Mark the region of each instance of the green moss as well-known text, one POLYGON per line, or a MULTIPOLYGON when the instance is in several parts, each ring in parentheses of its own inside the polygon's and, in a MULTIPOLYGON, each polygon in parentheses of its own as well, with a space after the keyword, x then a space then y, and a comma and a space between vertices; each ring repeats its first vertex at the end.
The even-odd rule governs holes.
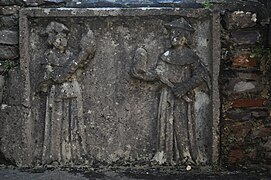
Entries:
POLYGON ((261 58, 265 57, 267 58, 271 58, 271 50, 270 48, 266 48, 263 46, 259 44, 255 46, 252 50, 250 57, 253 58, 261 58))
POLYGON ((0 62, 0 66, 2 69, 2 73, 6 73, 18 65, 13 61, 9 60, 5 60, 5 61, 0 62))
POLYGON ((212 9, 214 6, 214 2, 213 2, 210 0, 205 0, 203 4, 203 7, 206 9, 212 9))

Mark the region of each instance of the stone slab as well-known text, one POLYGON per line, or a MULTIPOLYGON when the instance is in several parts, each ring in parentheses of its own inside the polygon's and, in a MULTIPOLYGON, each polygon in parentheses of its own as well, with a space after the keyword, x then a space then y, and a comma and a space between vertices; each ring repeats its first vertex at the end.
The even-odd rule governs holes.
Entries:
MULTIPOLYGON (((136 77, 133 67, 137 67, 136 61, 138 57, 147 57, 147 63, 138 67, 150 71, 157 66, 162 54, 167 54, 167 50, 172 50, 169 38, 169 31, 166 27, 167 23, 178 21, 182 24, 189 23, 195 30, 192 35, 189 50, 198 56, 200 60, 199 66, 207 71, 212 79, 204 78, 206 83, 202 83, 191 90, 192 101, 186 97, 186 103, 191 102, 189 112, 196 121, 192 123, 198 139, 195 144, 190 144, 191 152, 197 154, 197 163, 203 162, 203 164, 216 163, 218 159, 219 119, 219 100, 218 82, 220 53, 219 42, 219 13, 211 14, 207 9, 153 8, 84 8, 54 8, 50 9, 32 8, 28 8, 20 10, 20 68, 23 74, 22 83, 23 88, 21 96, 22 100, 19 106, 23 106, 20 129, 14 140, 23 145, 21 149, 12 153, 5 151, 19 165, 36 165, 40 164, 58 166, 78 164, 92 166, 96 164, 126 163, 131 162, 161 163, 158 158, 163 156, 163 152, 158 150, 158 143, 159 125, 158 116, 163 104, 161 94, 165 81, 150 81, 142 79, 136 77)), ((2 148, 8 149, 8 142, 4 141, 2 148)), ((183 129, 183 133, 193 132, 189 129, 183 129)), ((180 122, 177 117, 173 123, 180 122)), ((173 148, 171 153, 178 153, 173 148)), ((171 144, 176 141, 165 141, 171 144)), ((186 64, 180 66, 184 69, 186 64)))

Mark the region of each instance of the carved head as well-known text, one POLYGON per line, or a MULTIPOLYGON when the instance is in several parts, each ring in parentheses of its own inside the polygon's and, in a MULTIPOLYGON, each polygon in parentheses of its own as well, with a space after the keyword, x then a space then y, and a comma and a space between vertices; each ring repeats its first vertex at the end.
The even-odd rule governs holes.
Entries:
POLYGON ((169 23, 165 24, 165 27, 169 29, 170 31, 170 39, 172 46, 182 46, 188 43, 188 38, 189 38, 192 32, 194 32, 194 30, 192 26, 183 18, 179 18, 181 19, 178 19, 169 23))
POLYGON ((48 44, 59 50, 59 51, 63 53, 64 52, 66 47, 67 47, 68 38, 67 33, 68 35, 69 30, 65 25, 57 22, 51 22, 46 28, 46 34, 48 35, 48 39, 47 40, 48 44))

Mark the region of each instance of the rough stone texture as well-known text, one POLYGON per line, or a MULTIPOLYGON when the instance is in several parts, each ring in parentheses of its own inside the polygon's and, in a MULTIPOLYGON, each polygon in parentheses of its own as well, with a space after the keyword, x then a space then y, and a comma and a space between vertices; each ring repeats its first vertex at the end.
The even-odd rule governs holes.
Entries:
POLYGON ((0 8, 0 15, 12 15, 18 13, 18 11, 20 8, 21 7, 14 5, 16 6, 5 6, 0 8))
POLYGON ((19 55, 18 47, 4 45, 0 45, 0 60, 10 60, 15 59, 20 56, 19 55))
POLYGON ((0 44, 14 45, 18 44, 18 37, 19 39, 18 33, 17 31, 3 30, 1 31, 0 32, 0 44))
MULTIPOLYGON (((164 24, 184 16, 196 31, 193 34, 191 48, 195 50, 212 77, 213 58, 218 59, 211 50, 212 29, 210 18, 200 19, 204 16, 209 17, 207 10, 201 10, 177 11, 173 9, 158 10, 150 8, 144 9, 99 10, 61 9, 27 10, 21 13, 21 58, 20 67, 23 73, 24 88, 23 93, 17 93, 17 88, 12 91, 8 90, 10 98, 5 101, 7 105, 3 111, 5 119, 2 124, 4 128, 1 148, 6 157, 13 159, 19 165, 39 164, 64 165, 64 163, 58 159, 51 161, 45 153, 50 153, 54 159, 54 152, 60 152, 62 158, 69 159, 69 154, 73 156, 74 152, 69 153, 69 145, 71 139, 78 143, 75 147, 84 155, 82 161, 73 159, 71 163, 92 165, 96 163, 107 163, 135 161, 151 161, 156 151, 157 139, 157 115, 159 100, 159 96, 162 84, 158 82, 143 82, 132 77, 130 71, 134 60, 135 52, 138 47, 144 47, 148 54, 147 69, 152 69, 156 64, 161 54, 170 48, 169 33, 164 24), (55 145, 43 146, 48 142, 57 142, 66 137, 65 133, 71 134, 70 140, 66 140, 67 144, 59 151, 55 145), (65 114, 67 104, 67 117, 62 117, 62 126, 58 127, 57 118, 60 111, 65 114), (19 136, 16 138, 18 149, 7 141, 12 136, 19 136), (20 129, 17 133, 7 133, 9 128, 20 129), (14 119, 19 123, 15 126, 5 124, 9 121, 14 121, 14 119), (66 120, 80 124, 65 126, 66 120), (56 106, 60 104, 63 95, 62 107, 57 110, 56 106), (14 94, 21 94, 21 100, 16 98, 14 94), (34 11, 34 18, 26 19, 28 15, 32 16, 34 11), (39 18, 50 16, 54 18, 39 18), (82 147, 85 140, 86 146, 82 147), (14 111, 14 117, 10 112, 14 111), (77 132, 72 130, 78 128, 77 132), (58 136, 59 132, 64 134, 58 136), (47 150, 48 146, 52 150, 47 150), (13 152, 8 152, 9 148, 13 152), (48 136, 51 140, 47 141, 48 136)), ((212 125, 210 114, 210 97, 209 92, 205 92, 204 87, 196 87, 194 105, 197 122, 196 127, 200 142, 202 147, 211 147, 212 135, 208 133, 199 134, 204 131, 211 132, 212 125)), ((209 148, 201 155, 207 159, 206 163, 212 162, 209 148)), ((211 84, 210 79, 206 79, 207 83, 211 84)), ((70 164, 70 160, 65 164, 70 164)))
POLYGON ((268 157, 268 150, 263 147, 270 135, 269 127, 270 125, 270 105, 268 105, 270 94, 269 78, 270 64, 268 56, 268 50, 264 48, 267 38, 264 32, 267 31, 265 24, 269 23, 268 12, 268 8, 264 8, 262 4, 250 1, 243 2, 239 1, 233 1, 223 7, 229 10, 225 12, 222 23, 225 30, 222 35, 223 45, 221 82, 222 90, 222 114, 223 118, 222 123, 222 163, 226 165, 235 167, 241 165, 246 166, 259 163, 268 164, 266 157, 268 157), (253 13, 256 13, 257 23, 252 23, 251 18, 253 13), (245 16, 246 12, 252 12, 252 14, 245 16))
POLYGON ((238 78, 234 78, 229 80, 228 84, 224 86, 224 89, 228 91, 229 93, 229 94, 233 93, 237 94, 235 93, 253 92, 257 92, 261 91, 263 87, 262 86, 259 82, 250 80, 248 81, 240 80, 239 76, 238 78))
MULTIPOLYGON (((228 110, 225 118, 232 119, 232 120, 245 121, 259 119, 264 119, 268 117, 268 113, 266 109, 253 109, 255 110, 247 109, 235 109, 231 110, 228 110)), ((241 127, 239 130, 242 129, 241 127)))
POLYGON ((226 12, 226 13, 223 19, 225 23, 225 29, 230 30, 235 29, 239 29, 251 27, 255 26, 257 21, 257 17, 256 13, 240 11, 235 11, 233 12, 226 12))
POLYGON ((0 2, 0 6, 4 6, 15 5, 23 5, 23 0, 1 0, 0 2))
POLYGON ((0 75, 0 104, 2 104, 3 94, 5 81, 5 77, 2 75, 0 75))
POLYGON ((259 32, 255 31, 239 31, 237 32, 233 32, 231 33, 231 37, 233 44, 240 45, 253 45, 257 43, 258 42, 259 42, 261 36, 259 32))
POLYGON ((12 15, 10 16, 4 16, 0 17, 0 29, 3 30, 8 30, 6 29, 13 30, 18 30, 18 16, 16 15, 12 15))
POLYGON ((270 22, 269 27, 268 40, 268 44, 270 48, 271 46, 271 24, 270 22))

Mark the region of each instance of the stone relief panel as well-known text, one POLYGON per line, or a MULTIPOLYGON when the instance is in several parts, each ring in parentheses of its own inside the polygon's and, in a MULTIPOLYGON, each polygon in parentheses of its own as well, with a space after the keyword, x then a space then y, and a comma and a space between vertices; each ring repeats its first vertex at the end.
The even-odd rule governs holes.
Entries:
POLYGON ((21 14, 20 24, 21 37, 21 68, 24 86, 22 102, 24 109, 21 121, 21 132, 22 150, 14 153, 20 154, 15 156, 16 164, 29 165, 87 165, 91 166, 98 163, 109 164, 116 163, 135 162, 173 165, 192 164, 205 165, 212 162, 213 138, 212 96, 213 84, 213 53, 212 34, 213 28, 211 15, 203 10, 202 15, 198 16, 199 12, 193 10, 185 11, 177 11, 173 8, 159 9, 154 8, 146 9, 49 9, 36 9, 26 9, 21 14))
MULTIPOLYGON (((164 52, 158 59, 156 67, 148 71, 147 68, 148 52, 143 48, 138 48, 135 53, 134 62, 131 71, 133 77, 147 81, 157 81, 162 83, 162 84, 157 114, 157 134, 158 132, 156 155, 155 153, 154 159, 160 163, 179 164, 185 163, 190 164, 197 164, 206 163, 209 159, 208 148, 200 146, 210 144, 207 139, 202 139, 200 132, 203 130, 196 127, 195 96, 194 89, 204 83, 205 83, 206 87, 201 89, 201 93, 205 95, 207 105, 209 106, 210 100, 208 92, 210 85, 210 75, 207 69, 203 64, 197 54, 189 47, 191 42, 191 34, 195 31, 191 25, 183 18, 180 18, 164 25, 170 32, 169 38, 172 46, 164 52)), ((206 130, 205 134, 209 132, 206 130)))

